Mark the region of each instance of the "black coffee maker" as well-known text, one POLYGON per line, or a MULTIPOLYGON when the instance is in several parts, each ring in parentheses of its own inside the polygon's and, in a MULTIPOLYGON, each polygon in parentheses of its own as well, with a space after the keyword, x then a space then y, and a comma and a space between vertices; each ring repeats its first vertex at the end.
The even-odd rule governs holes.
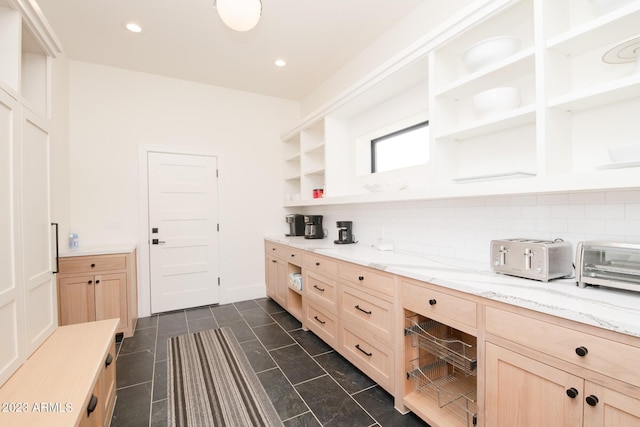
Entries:
POLYGON ((305 215, 304 219, 305 225, 305 239, 320 239, 324 238, 324 233, 322 225, 322 215, 305 215))
POLYGON ((288 225, 288 233, 285 234, 285 236, 300 236, 304 235, 305 224, 304 223, 304 216, 299 214, 290 214, 285 217, 285 220, 288 225))
POLYGON ((352 221, 337 221, 338 233, 338 240, 333 241, 336 244, 348 244, 355 243, 352 232, 352 221))

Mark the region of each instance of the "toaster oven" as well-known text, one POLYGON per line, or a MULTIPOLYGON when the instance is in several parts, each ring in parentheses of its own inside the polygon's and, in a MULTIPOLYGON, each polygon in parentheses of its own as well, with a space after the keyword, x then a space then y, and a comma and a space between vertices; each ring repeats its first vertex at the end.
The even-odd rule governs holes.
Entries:
POLYGON ((621 243, 598 241, 587 241, 578 243, 576 250, 576 279, 578 286, 597 285, 635 291, 640 291, 640 244, 621 243))

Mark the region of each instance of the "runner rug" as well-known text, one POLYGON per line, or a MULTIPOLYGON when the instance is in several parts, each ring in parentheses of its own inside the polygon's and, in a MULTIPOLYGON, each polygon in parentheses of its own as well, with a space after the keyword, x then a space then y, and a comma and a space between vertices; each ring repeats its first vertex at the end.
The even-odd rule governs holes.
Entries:
POLYGON ((169 426, 186 427, 227 426, 231 427, 248 426, 279 426, 283 425, 257 376, 253 370, 230 328, 224 327, 219 329, 209 330, 175 337, 168 339, 168 390, 167 409, 169 426))

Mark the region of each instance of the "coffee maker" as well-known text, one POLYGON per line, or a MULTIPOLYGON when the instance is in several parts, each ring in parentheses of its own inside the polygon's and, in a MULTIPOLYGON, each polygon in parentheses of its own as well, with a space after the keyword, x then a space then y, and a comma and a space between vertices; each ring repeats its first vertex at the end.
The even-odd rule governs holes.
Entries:
POLYGON ((336 244, 348 244, 355 243, 352 232, 352 221, 337 221, 338 233, 338 240, 333 241, 336 244))
POLYGON ((322 225, 322 215, 304 215, 305 231, 304 235, 305 239, 320 239, 324 238, 324 233, 322 225))
POLYGON ((299 214, 290 214, 285 216, 285 220, 288 225, 288 231, 284 236, 303 236, 305 232, 305 227, 304 216, 299 214))

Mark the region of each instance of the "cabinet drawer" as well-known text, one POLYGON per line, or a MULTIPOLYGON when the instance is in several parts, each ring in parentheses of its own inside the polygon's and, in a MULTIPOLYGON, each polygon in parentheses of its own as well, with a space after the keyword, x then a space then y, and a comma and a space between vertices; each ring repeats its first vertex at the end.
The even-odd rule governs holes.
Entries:
POLYGON ((640 358, 640 348, 635 347, 540 320, 490 307, 486 307, 485 322, 487 333, 496 335, 565 361, 640 387, 640 372, 637 368, 637 362, 640 358), (583 354, 587 353, 583 356, 579 356, 579 352, 583 354))
POLYGON ((303 262, 303 251, 300 250, 287 247, 285 251, 285 258, 287 262, 300 266, 302 266, 303 262))
POLYGON ((389 345, 393 342, 392 338, 393 324, 393 304, 347 286, 341 286, 341 319, 355 329, 356 327, 367 335, 375 338, 389 345))
POLYGON ((327 343, 333 347, 336 347, 337 343, 337 320, 335 315, 331 314, 315 305, 308 302, 306 312, 306 326, 327 343))
POLYGON ((393 298, 394 292, 394 276, 379 273, 369 268, 353 264, 346 263, 339 265, 339 277, 349 282, 360 286, 364 289, 373 290, 393 298))
POLYGON ((360 334, 346 327, 342 329, 342 350, 346 358, 368 375, 381 386, 388 391, 393 390, 393 362, 394 354, 391 348, 365 338, 360 334))
POLYGON ((313 273, 309 272, 306 275, 306 296, 315 302, 331 308, 334 313, 336 309, 336 304, 337 286, 335 281, 313 273))
POLYGON ((317 272, 321 274, 333 276, 337 276, 338 266, 336 262, 324 257, 310 253, 304 253, 304 267, 310 271, 317 272))
POLYGON ((273 243, 267 241, 266 243, 265 241, 265 249, 266 255, 271 255, 278 256, 284 258, 286 255, 286 251, 287 247, 279 244, 273 243))
POLYGON ((86 273, 110 271, 115 270, 122 270, 127 269, 126 254, 118 254, 114 255, 84 256, 59 258, 59 270, 60 274, 86 273))
POLYGON ((453 326, 458 326, 457 322, 476 328, 477 324, 477 304, 472 301, 435 290, 426 285, 414 283, 404 280, 402 281, 403 297, 403 302, 404 306, 427 317, 444 323, 451 324, 453 320, 453 326))

